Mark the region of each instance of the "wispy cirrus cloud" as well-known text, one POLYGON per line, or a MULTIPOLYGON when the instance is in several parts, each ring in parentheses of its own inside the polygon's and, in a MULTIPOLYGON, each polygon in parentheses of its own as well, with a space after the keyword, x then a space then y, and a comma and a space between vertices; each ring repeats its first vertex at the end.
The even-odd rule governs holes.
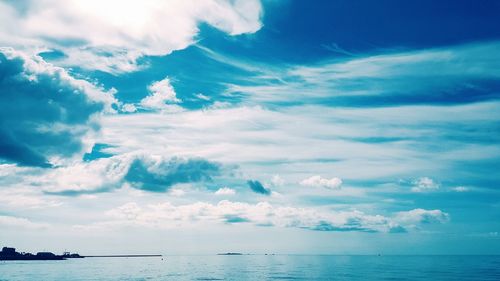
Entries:
MULTIPOLYGON (((266 104, 278 106, 305 104, 319 104, 340 107, 380 107, 418 104, 445 105, 458 104, 497 99, 500 86, 500 77, 495 70, 500 64, 500 58, 495 51, 500 45, 497 41, 430 49, 398 51, 333 60, 323 60, 311 65, 300 65, 262 66, 254 71, 255 75, 248 75, 245 84, 228 83, 226 94, 237 97, 244 96, 244 102, 266 104)), ((247 70, 252 63, 226 58, 219 61, 247 70)))
MULTIPOLYGON (((262 172, 270 178, 276 174, 287 175, 287 183, 297 183, 314 174, 327 175, 335 171, 335 175, 345 181, 376 180, 394 181, 398 178, 413 178, 417 175, 425 175, 439 181, 460 162, 495 161, 498 150, 493 143, 497 137, 489 132, 494 131, 498 118, 494 113, 498 102, 486 102, 466 105, 442 106, 409 106, 368 109, 340 108, 331 108, 327 106, 299 106, 276 109, 246 106, 188 111, 174 114, 143 114, 107 116, 104 121, 103 135, 99 142, 114 144, 107 152, 117 154, 141 150, 154 154, 198 156, 220 162, 239 165, 254 172, 246 178, 262 178, 262 172), (446 147, 440 147, 439 155, 435 153, 436 144, 444 140, 449 140, 446 147), (308 149, 303 148, 304 143, 308 143, 308 149), (148 147, 142 147, 144 142, 148 143, 148 147)), ((473 165, 467 174, 475 174, 473 165)), ((463 182, 459 184, 473 184, 463 182)))

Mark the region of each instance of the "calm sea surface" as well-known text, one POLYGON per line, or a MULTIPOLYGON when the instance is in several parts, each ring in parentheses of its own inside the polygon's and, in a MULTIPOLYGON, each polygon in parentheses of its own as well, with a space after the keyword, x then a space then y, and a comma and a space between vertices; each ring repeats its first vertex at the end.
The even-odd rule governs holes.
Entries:
POLYGON ((62 261, 0 261, 0 280, 500 280, 500 256, 311 256, 289 255, 264 256, 258 255, 230 256, 217 256, 166 256, 162 258, 95 258, 73 259, 62 261))

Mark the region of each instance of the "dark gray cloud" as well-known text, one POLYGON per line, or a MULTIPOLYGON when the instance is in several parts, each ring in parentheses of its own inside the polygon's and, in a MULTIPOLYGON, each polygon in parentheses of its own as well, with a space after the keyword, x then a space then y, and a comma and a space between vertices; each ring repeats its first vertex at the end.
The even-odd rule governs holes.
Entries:
POLYGON ((28 57, 9 48, 0 48, 0 159, 26 166, 51 167, 50 157, 68 157, 83 150, 82 137, 90 131, 99 128, 91 116, 104 110, 106 106, 106 99, 109 101, 113 99, 111 94, 103 92, 86 81, 74 79, 64 70, 46 63, 39 57, 28 57), (99 100, 98 95, 103 96, 99 100))
POLYGON ((265 195, 269 195, 271 194, 271 190, 267 188, 264 187, 259 181, 255 180, 248 180, 247 183, 251 189, 253 191, 257 193, 265 195))
POLYGON ((124 178, 128 182, 134 187, 140 189, 155 192, 163 192, 169 189, 175 184, 208 181, 212 180, 212 177, 220 175, 221 171, 221 165, 217 163, 211 162, 201 158, 184 159, 175 157, 167 161, 152 162, 147 159, 139 158, 135 159, 131 164, 124 178))

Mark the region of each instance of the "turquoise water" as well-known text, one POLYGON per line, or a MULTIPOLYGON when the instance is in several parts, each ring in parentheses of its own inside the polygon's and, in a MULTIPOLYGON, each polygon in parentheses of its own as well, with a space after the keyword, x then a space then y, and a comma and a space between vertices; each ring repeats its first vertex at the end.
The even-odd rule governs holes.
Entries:
POLYGON ((139 280, 500 280, 500 256, 317 256, 283 255, 268 256, 256 255, 232 256, 166 256, 162 258, 96 258, 74 259, 63 261, 16 261, 0 262, 0 280, 139 280))

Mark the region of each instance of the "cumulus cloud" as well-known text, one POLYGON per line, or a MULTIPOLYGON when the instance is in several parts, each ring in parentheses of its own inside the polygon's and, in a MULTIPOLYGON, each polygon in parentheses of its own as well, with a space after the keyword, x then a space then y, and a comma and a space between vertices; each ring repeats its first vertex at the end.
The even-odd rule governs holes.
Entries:
MULTIPOLYGON (((73 165, 56 168, 42 175, 31 178, 32 184, 43 186, 43 190, 48 194, 75 195, 104 192, 119 188, 126 184, 137 189, 154 192, 163 192, 168 191, 177 184, 210 181, 213 177, 221 174, 223 168, 220 164, 200 158, 182 158, 178 157, 168 158, 159 156, 143 155, 133 155, 125 154, 111 157, 98 159, 88 162, 77 163, 73 165)), ((180 195, 179 192, 173 194, 180 195)))
POLYGON ((285 180, 279 175, 274 175, 271 180, 271 185, 274 187, 280 187, 284 185, 285 184, 285 180))
POLYGON ((121 108, 121 111, 125 113, 132 113, 137 111, 137 109, 135 105, 133 104, 123 104, 121 108))
POLYGON ((301 181, 300 184, 304 186, 317 187, 323 187, 325 188, 337 190, 341 188, 342 182, 341 178, 334 177, 330 179, 324 178, 318 175, 316 175, 301 181))
POLYGON ((399 223, 406 224, 414 225, 420 223, 444 223, 449 221, 449 214, 439 210, 414 209, 409 211, 401 212, 396 213, 394 220, 399 223))
POLYGON ((221 187, 223 188, 219 188, 215 193, 215 195, 219 195, 221 196, 228 195, 232 195, 236 194, 236 191, 233 189, 226 187, 221 187))
POLYGON ((111 210, 106 213, 110 220, 100 223, 101 226, 124 225, 134 225, 164 228, 195 224, 202 224, 218 222, 227 224, 236 223, 249 223, 259 226, 291 227, 319 231, 349 231, 372 232, 386 232, 395 233, 406 232, 406 227, 412 227, 417 223, 426 223, 429 218, 436 218, 436 222, 445 223, 447 219, 440 219, 439 216, 448 216, 438 210, 425 210, 419 209, 398 213, 393 218, 380 215, 371 215, 357 210, 341 211, 334 211, 326 209, 309 207, 305 208, 293 207, 276 207, 267 202, 261 202, 253 204, 223 200, 215 204, 200 202, 183 205, 174 205, 168 202, 156 204, 150 204, 144 207, 140 206, 136 202, 131 202, 111 210))
POLYGON ((143 190, 158 192, 162 192, 169 189, 175 184, 205 181, 210 181, 212 177, 220 174, 220 164, 211 162, 201 158, 195 158, 185 159, 176 157, 167 161, 149 158, 135 159, 131 164, 124 178, 128 182, 134 187, 143 190))
POLYGON ((271 195, 271 190, 263 186, 259 181, 255 180, 248 180, 247 183, 253 192, 265 195, 271 195))
POLYGON ((440 185, 437 183, 432 179, 428 177, 422 177, 417 179, 412 182, 413 186, 411 189, 412 192, 425 192, 434 191, 439 189, 440 185))
POLYGON ((209 0, 205 1, 189 0, 151 0, 147 1, 133 0, 109 0, 105 1, 89 0, 85 1, 73 0, 37 0, 15 1, 1 0, 0 5, 0 43, 21 46, 37 46, 61 51, 65 54, 64 63, 111 72, 135 71, 139 66, 138 59, 145 55, 167 55, 173 51, 183 49, 195 42, 199 23, 205 23, 231 35, 257 32, 261 27, 262 6, 259 0, 209 0))
POLYGON ((170 82, 170 80, 168 77, 161 80, 155 82, 148 86, 149 95, 140 101, 140 107, 151 110, 166 110, 170 108, 169 104, 178 103, 182 101, 176 97, 176 93, 173 87, 170 82))
POLYGON ((98 129, 99 125, 97 119, 99 112, 112 111, 111 106, 116 102, 113 96, 113 91, 105 91, 86 81, 75 79, 64 70, 47 63, 37 56, 31 57, 10 48, 0 48, 0 114, 0 158, 26 166, 50 167, 59 159, 69 157, 84 150, 83 138, 98 129))

